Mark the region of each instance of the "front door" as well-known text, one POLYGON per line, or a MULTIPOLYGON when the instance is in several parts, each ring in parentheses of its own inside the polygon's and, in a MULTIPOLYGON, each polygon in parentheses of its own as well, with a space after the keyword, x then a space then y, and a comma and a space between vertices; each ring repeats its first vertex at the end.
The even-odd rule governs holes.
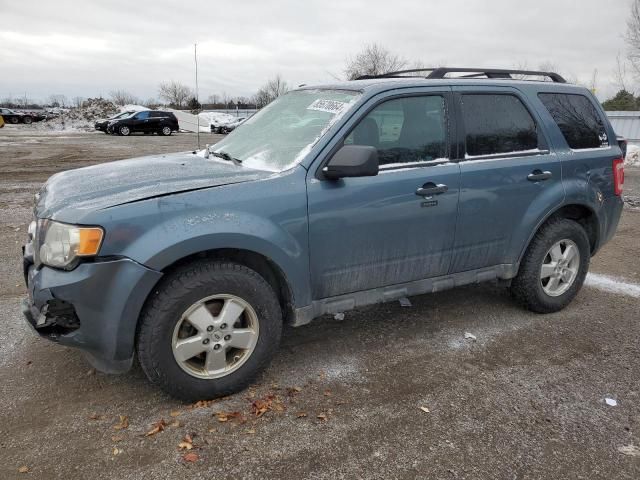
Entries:
POLYGON ((450 92, 434 92, 397 96, 362 107, 365 111, 355 126, 345 131, 341 143, 375 146, 379 152, 380 172, 376 177, 347 178, 336 181, 316 179, 312 168, 309 173, 308 195, 311 278, 314 300, 447 274, 450 265, 459 190, 459 168, 457 163, 449 162, 451 138, 449 111, 450 92))
POLYGON ((534 109, 527 105, 527 100, 516 89, 493 87, 454 87, 454 98, 460 119, 458 123, 461 143, 465 147, 460 164, 461 178, 459 211, 451 272, 455 273, 504 264, 515 264, 530 232, 530 225, 535 224, 541 213, 541 204, 546 209, 552 208, 548 199, 559 196, 549 192, 562 188, 560 160, 550 148, 540 120, 534 109))

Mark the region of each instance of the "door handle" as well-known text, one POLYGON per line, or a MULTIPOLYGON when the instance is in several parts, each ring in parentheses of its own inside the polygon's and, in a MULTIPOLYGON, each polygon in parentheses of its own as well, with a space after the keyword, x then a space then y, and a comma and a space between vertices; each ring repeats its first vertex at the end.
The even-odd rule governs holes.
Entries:
POLYGON ((441 184, 436 184, 432 182, 427 182, 421 187, 416 190, 416 195, 425 197, 428 196, 436 195, 444 193, 448 191, 447 185, 441 184))
POLYGON ((549 171, 542 171, 538 169, 536 169, 527 176, 527 180, 534 182, 540 181, 544 181, 549 179, 552 178, 552 173, 549 171))

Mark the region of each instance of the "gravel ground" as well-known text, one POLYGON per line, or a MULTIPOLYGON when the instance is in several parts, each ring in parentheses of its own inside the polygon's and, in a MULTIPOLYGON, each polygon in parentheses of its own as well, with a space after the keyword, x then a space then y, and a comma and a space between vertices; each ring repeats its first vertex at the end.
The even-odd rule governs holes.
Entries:
MULTIPOLYGON (((348 313, 342 322, 331 318, 285 332, 282 347, 272 366, 254 387, 241 394, 198 406, 181 404, 149 385, 138 366, 126 375, 108 376, 91 370, 80 352, 38 339, 22 320, 18 305, 23 293, 20 252, 35 190, 49 175, 60 170, 133 156, 194 148, 195 135, 114 137, 97 134, 43 134, 18 127, 0 129, 0 323, 0 477, 49 479, 296 478, 332 479, 341 478, 575 478, 640 479, 640 437, 640 286, 640 210, 625 208, 617 236, 593 260, 589 282, 566 311, 541 317, 515 306, 505 290, 488 284, 411 298, 412 306, 404 309, 396 302, 348 313), (257 399, 270 409, 258 418, 251 409, 257 399), (145 436, 161 419, 166 424, 158 434, 145 436), (116 429, 122 416, 127 417, 128 428, 116 429), (618 406, 607 406, 605 398, 615 399, 618 406), (477 339, 464 338, 467 331, 477 339)), ((640 169, 627 169, 627 193, 640 196, 640 169)), ((213 143, 218 137, 203 134, 202 143, 213 143)))

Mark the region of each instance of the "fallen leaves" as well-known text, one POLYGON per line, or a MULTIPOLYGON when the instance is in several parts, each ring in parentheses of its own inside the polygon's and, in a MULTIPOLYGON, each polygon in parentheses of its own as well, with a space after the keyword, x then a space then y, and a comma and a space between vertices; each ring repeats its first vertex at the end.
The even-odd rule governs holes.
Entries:
POLYGON ((187 434, 188 435, 185 435, 182 441, 178 444, 178 448, 182 450, 189 450, 193 449, 193 440, 191 435, 187 434))
POLYGON ((231 412, 226 412, 223 411, 215 413, 216 419, 217 417, 218 422, 223 423, 227 422, 231 420, 239 420, 240 423, 245 423, 246 419, 241 413, 237 411, 231 412))
POLYGON ((421 410, 426 413, 430 413, 430 412, 429 408, 425 407, 426 406, 421 406, 420 409, 421 410))
POLYGON ((185 453, 182 457, 183 461, 191 463, 195 462, 199 460, 199 457, 197 453, 193 452, 188 452, 190 453, 185 453))
POLYGON ((18 468, 18 472, 21 473, 29 473, 30 470, 28 466, 22 466, 18 468))
POLYGON ((92 413, 89 417, 90 420, 102 420, 104 417, 104 415, 101 415, 96 413, 92 413))
POLYGON ((327 421, 328 418, 326 413, 320 412, 322 413, 317 414, 316 418, 317 418, 322 421, 327 421))
POLYGON ((113 456, 119 455, 119 454, 123 453, 123 450, 116 447, 114 447, 112 452, 113 456))
POLYGON ((196 402, 188 407, 186 408, 191 409, 206 408, 210 406, 216 402, 218 400, 201 400, 196 402))
POLYGON ((123 430, 128 428, 129 426, 129 421, 128 417, 123 415, 119 415, 119 423, 115 424, 112 429, 119 430, 123 430))
POLYGON ((147 432, 146 432, 144 436, 147 437, 155 435, 160 432, 164 431, 166 424, 163 418, 161 420, 153 424, 153 428, 147 432))
POLYGON ((273 401, 275 397, 274 395, 267 395, 266 397, 257 399, 252 402, 252 413, 258 418, 264 415, 267 411, 271 410, 273 401))
POLYGON ((177 416, 181 415, 182 412, 178 411, 171 411, 169 415, 172 417, 177 417, 177 416))
POLYGON ((298 412, 296 415, 297 418, 304 418, 308 416, 309 415, 305 412, 298 412))

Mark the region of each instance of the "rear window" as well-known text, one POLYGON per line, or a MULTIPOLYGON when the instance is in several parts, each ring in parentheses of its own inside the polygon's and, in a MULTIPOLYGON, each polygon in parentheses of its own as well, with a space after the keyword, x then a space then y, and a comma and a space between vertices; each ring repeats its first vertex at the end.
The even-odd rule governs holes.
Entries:
POLYGON ((462 94, 461 106, 466 134, 466 157, 482 156, 534 151, 538 150, 538 135, 535 122, 527 109, 519 98, 513 95, 505 94, 462 94))
POLYGON ((575 149, 598 148, 605 148, 609 146, 609 141, 605 126, 599 113, 593 104, 586 96, 578 94, 550 93, 540 93, 539 98, 551 115, 560 129, 570 148, 575 149))

